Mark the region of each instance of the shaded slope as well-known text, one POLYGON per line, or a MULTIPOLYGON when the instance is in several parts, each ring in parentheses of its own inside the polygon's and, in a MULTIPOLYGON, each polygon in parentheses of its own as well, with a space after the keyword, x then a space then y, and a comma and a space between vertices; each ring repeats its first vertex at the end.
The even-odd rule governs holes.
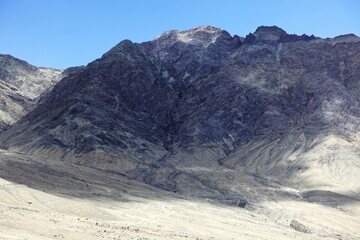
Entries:
MULTIPOLYGON (((360 203, 348 197, 346 204, 336 203, 335 208, 326 205, 302 200, 300 192, 258 177, 255 182, 247 175, 233 170, 198 172, 199 177, 212 174, 215 179, 226 179, 225 174, 229 177, 225 186, 230 184, 250 200, 245 209, 236 205, 239 199, 224 196, 220 205, 217 200, 209 198, 203 200, 159 190, 129 178, 125 175, 110 171, 105 171, 87 167, 70 165, 48 159, 35 158, 19 154, 1 151, 0 159, 0 237, 8 239, 26 238, 31 239, 50 239, 55 238, 76 239, 80 237, 88 239, 131 239, 136 238, 171 239, 320 239, 356 239, 359 234, 360 203)), ((305 198, 315 201, 327 195, 338 198, 339 194, 333 194, 323 191, 313 191, 303 194, 305 198)))

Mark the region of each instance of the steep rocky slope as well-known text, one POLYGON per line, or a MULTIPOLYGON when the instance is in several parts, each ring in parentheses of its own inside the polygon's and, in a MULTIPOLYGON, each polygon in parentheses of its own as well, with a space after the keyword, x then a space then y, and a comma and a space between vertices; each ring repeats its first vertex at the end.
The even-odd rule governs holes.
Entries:
MULTIPOLYGON (((359 106, 360 48, 359 38, 352 35, 342 36, 332 39, 323 39, 305 35, 292 35, 277 27, 260 27, 244 39, 213 27, 200 27, 185 31, 170 31, 149 42, 138 44, 125 40, 80 71, 65 78, 46 96, 40 101, 40 105, 7 131, 1 134, 1 145, 8 149, 36 156, 50 156, 54 161, 61 160, 98 168, 126 173, 130 176, 163 189, 188 193, 234 195, 240 194, 227 184, 232 180, 212 181, 209 175, 203 175, 193 169, 231 169, 254 176, 295 186, 310 174, 319 165, 326 169, 333 163, 345 161, 347 165, 339 167, 353 176, 358 176, 358 138, 360 110, 359 106), (331 150, 340 146, 347 146, 349 159, 344 160, 340 152, 331 150), (324 147, 325 152, 314 152, 324 147), (328 143, 334 141, 336 147, 328 143), (312 160, 302 162, 304 158, 312 160)), ((346 185, 357 191, 360 187, 351 177, 340 174, 338 178, 346 185)), ((333 174, 325 171, 324 182, 335 182, 333 174)))
POLYGON ((49 91, 51 87, 57 83, 64 75, 61 70, 46 68, 38 68, 29 64, 26 62, 8 55, 0 55, 0 132, 18 120, 33 108, 39 96, 45 92, 49 91))
MULTIPOLYGON (((313 36, 288 34, 279 27, 261 27, 243 38, 214 27, 199 27, 186 31, 168 31, 151 41, 140 44, 125 40, 84 68, 74 70, 38 101, 37 107, 0 135, 0 145, 3 150, 0 155, 0 178, 49 193, 87 199, 95 196, 117 202, 119 197, 141 187, 136 193, 160 199, 164 203, 163 192, 154 188, 170 191, 172 197, 202 200, 245 208, 270 220, 269 226, 281 228, 280 233, 296 231, 294 235, 306 239, 328 238, 333 239, 356 239, 360 229, 357 220, 360 215, 360 150, 359 145, 360 101, 360 38, 351 34, 324 40, 313 36), (21 178, 16 175, 21 170, 21 178)), ((225 235, 220 231, 212 235, 236 238, 238 232, 225 235)), ((160 212, 150 214, 150 218, 158 218, 160 212)), ((172 200, 166 203, 168 208, 174 207, 172 200)), ((117 218, 115 213, 107 219, 117 218)), ((69 202, 58 198, 59 202, 69 202)))

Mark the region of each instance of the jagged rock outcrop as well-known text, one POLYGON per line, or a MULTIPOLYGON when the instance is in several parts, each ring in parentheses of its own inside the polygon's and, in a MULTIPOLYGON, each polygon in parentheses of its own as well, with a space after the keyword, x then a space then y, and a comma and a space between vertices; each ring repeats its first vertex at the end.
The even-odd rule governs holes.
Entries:
MULTIPOLYGON (((101 57, 58 83, 50 93, 43 97, 37 107, 8 130, 0 135, 1 147, 34 155, 50 156, 55 159, 122 172, 163 189, 188 192, 195 189, 199 192, 230 194, 233 190, 226 184, 222 185, 189 169, 197 167, 216 169, 229 168, 234 170, 245 169, 247 174, 277 180, 290 181, 289 175, 297 174, 306 164, 301 162, 307 151, 326 139, 331 142, 331 135, 357 144, 359 140, 360 112, 359 104, 360 76, 360 45, 356 36, 331 39, 322 39, 304 35, 300 36, 288 34, 278 27, 260 27, 242 41, 240 37, 231 35, 225 31, 212 27, 199 27, 186 31, 169 31, 150 41, 139 44, 124 40, 101 57)), ((341 142, 355 157, 357 146, 341 142)))
POLYGON ((29 64, 26 62, 8 55, 0 55, 0 132, 18 120, 33 108, 39 96, 45 92, 49 91, 53 85, 55 85, 64 75, 61 70, 46 68, 38 68, 29 64))
POLYGON ((310 41, 315 39, 317 38, 313 35, 309 36, 305 34, 304 34, 300 36, 295 34, 289 34, 287 33, 282 29, 276 26, 270 26, 272 27, 264 26, 259 26, 254 33, 251 33, 247 35, 243 43, 247 43, 252 44, 256 42, 259 43, 261 42, 266 43, 284 43, 289 42, 306 41, 310 41))

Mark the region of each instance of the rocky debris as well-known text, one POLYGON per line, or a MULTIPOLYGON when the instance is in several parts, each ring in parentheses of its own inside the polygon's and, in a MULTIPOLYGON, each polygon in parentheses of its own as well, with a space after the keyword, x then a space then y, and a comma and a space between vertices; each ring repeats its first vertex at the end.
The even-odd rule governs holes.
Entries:
POLYGON ((207 201, 212 202, 220 203, 224 204, 238 207, 243 208, 245 208, 249 203, 247 199, 243 197, 239 196, 235 197, 225 196, 227 197, 207 198, 206 199, 207 201))
POLYGON ((290 227, 299 232, 306 233, 310 233, 311 231, 304 225, 298 221, 294 219, 292 221, 291 219, 290 226, 290 227))

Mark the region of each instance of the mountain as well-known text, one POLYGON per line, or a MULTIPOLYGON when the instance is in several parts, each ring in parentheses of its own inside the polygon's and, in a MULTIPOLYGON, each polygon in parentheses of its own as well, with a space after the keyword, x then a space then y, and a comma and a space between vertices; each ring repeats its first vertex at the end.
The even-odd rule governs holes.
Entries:
MULTIPOLYGON (((359 208, 346 207, 360 199, 359 135, 360 125, 360 38, 354 35, 348 35, 325 39, 313 36, 289 34, 277 27, 262 26, 244 38, 210 26, 202 26, 185 31, 169 30, 151 41, 140 43, 124 40, 87 66, 62 79, 50 92, 42 97, 34 110, 30 112, 0 135, 0 144, 3 149, 41 159, 48 159, 55 164, 63 164, 88 167, 148 184, 156 188, 188 196, 239 206, 260 213, 265 213, 285 225, 290 217, 303 215, 294 208, 285 218, 283 213, 292 206, 303 206, 304 202, 315 202, 332 207, 338 207, 359 217, 359 208), (271 200, 271 205, 262 204, 271 200)), ((321 235, 335 237, 340 232, 351 239, 356 230, 345 233, 341 230, 331 230, 332 222, 325 220, 320 227, 305 217, 314 212, 304 214, 303 219, 317 236, 321 235)), ((294 220, 291 224, 297 231, 308 232, 307 228, 294 220)), ((344 213, 335 212, 342 218, 351 219, 344 213)))
POLYGON ((32 109, 40 95, 50 90, 53 85, 54 85, 64 76, 63 71, 49 68, 38 68, 29 64, 26 62, 9 55, 0 55, 0 132, 18 120, 32 109))

